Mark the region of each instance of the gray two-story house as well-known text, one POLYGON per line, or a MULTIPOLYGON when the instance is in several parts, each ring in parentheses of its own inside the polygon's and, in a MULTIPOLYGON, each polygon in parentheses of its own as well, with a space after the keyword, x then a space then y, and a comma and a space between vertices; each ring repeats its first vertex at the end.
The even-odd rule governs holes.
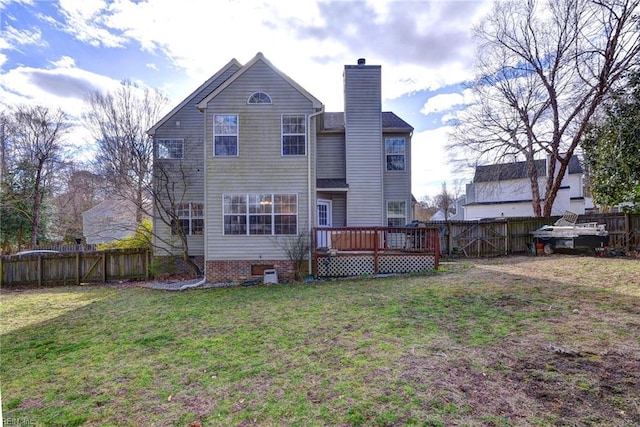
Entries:
MULTIPOLYGON (((325 112, 321 102, 259 54, 244 65, 233 59, 197 89, 148 131, 154 137, 156 166, 162 167, 171 184, 173 202, 179 204, 181 226, 187 236, 190 254, 203 265, 208 281, 243 280, 262 273, 264 266, 274 267, 282 276, 291 273, 293 268, 283 248, 282 241, 303 234, 310 236, 313 227, 403 226, 412 220, 411 171, 411 139, 413 128, 392 112, 381 112, 381 66, 367 65, 363 59, 344 67, 344 112, 325 112)), ((157 219, 154 224, 158 246, 172 251, 171 228, 157 219)))

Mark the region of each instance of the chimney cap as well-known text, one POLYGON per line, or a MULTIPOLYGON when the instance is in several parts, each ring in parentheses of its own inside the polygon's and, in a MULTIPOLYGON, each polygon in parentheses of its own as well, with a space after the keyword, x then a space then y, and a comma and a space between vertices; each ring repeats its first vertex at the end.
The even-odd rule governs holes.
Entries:
POLYGON ((366 59, 364 58, 359 58, 357 61, 358 66, 364 66, 366 62, 366 59))

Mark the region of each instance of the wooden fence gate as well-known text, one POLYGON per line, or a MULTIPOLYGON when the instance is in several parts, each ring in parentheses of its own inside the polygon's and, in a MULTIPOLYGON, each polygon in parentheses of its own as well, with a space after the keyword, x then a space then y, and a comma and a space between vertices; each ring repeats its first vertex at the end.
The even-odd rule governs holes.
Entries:
POLYGON ((459 253, 469 257, 477 257, 487 255, 495 255, 506 254, 508 250, 508 246, 507 223, 503 221, 494 222, 464 221, 455 223, 450 229, 447 243, 450 253, 459 253))

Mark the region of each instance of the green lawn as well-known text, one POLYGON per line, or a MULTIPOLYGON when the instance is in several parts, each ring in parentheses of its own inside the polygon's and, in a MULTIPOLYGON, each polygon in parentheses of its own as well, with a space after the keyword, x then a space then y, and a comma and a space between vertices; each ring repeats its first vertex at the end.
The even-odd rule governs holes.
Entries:
POLYGON ((630 425, 640 425, 640 261, 628 259, 607 259, 556 255, 548 257, 502 258, 449 265, 432 275, 168 292, 136 287, 69 287, 1 292, 1 364, 2 408, 5 422, 50 426, 214 426, 415 425, 426 426, 473 425, 630 425))

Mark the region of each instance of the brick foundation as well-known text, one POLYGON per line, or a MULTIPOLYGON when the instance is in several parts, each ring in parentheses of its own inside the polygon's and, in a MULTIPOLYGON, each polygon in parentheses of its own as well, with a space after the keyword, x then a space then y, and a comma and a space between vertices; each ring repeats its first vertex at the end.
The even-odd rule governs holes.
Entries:
POLYGON ((252 265, 264 265, 273 266, 277 273, 279 278, 294 278, 294 269, 291 261, 287 260, 237 260, 215 261, 210 260, 206 262, 206 277, 208 282, 216 283, 217 282, 235 282, 249 280, 253 280, 263 277, 252 275, 252 265))

